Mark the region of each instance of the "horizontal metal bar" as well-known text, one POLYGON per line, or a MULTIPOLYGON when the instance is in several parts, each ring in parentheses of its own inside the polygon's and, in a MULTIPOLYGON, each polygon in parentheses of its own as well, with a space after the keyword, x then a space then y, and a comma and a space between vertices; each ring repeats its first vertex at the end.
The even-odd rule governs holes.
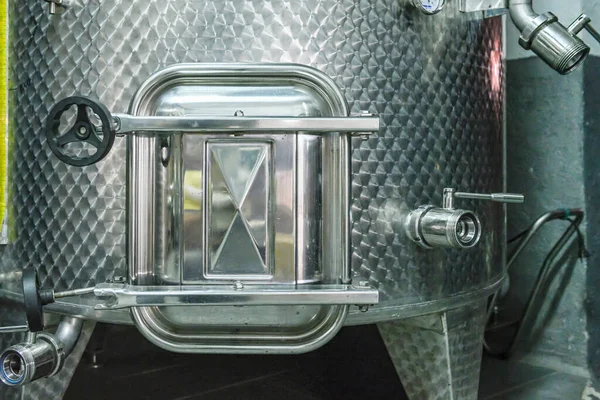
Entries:
POLYGON ((459 192, 455 192, 454 195, 455 198, 469 199, 484 200, 489 200, 497 202, 506 203, 524 203, 524 197, 522 194, 506 193, 495 193, 487 194, 475 193, 459 192))
POLYGON ((68 297, 85 295, 87 294, 94 293, 95 288, 93 287, 87 287, 89 288, 84 288, 54 293, 54 297, 55 299, 68 297))
POLYGON ((380 125, 379 118, 371 116, 349 117, 174 117, 152 116, 134 116, 126 114, 114 114, 117 135, 129 132, 172 132, 177 131, 189 133, 239 133, 250 134, 274 132, 347 132, 363 134, 378 132, 380 125))
POLYGON ((304 286, 282 285, 250 285, 244 286, 240 284, 238 288, 223 285, 189 286, 141 286, 117 284, 101 284, 96 286, 94 292, 97 297, 106 298, 104 302, 96 305, 95 309, 102 310, 148 306, 221 306, 294 305, 373 305, 378 303, 379 295, 378 290, 368 287, 358 287, 350 285, 308 285, 304 286))
POLYGON ((27 332, 29 329, 27 325, 17 325, 19 326, 14 326, 0 327, 0 334, 5 333, 27 332))

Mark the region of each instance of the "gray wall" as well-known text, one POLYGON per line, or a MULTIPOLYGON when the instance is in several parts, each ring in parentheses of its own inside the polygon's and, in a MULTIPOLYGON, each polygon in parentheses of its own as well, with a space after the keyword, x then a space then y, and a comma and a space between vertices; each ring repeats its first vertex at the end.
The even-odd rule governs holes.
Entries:
MULTIPOLYGON (((597 99, 599 93, 591 83, 598 81, 600 66, 596 57, 589 59, 584 67, 567 76, 561 76, 547 66, 533 54, 522 49, 518 44, 518 32, 509 20, 507 26, 507 166, 509 191, 524 193, 527 199, 524 205, 508 207, 508 236, 513 237, 543 212, 559 208, 582 207, 587 211, 588 234, 592 236, 593 227, 590 221, 598 220, 593 207, 585 207, 592 203, 595 194, 592 185, 594 178, 598 179, 595 157, 600 157, 600 151, 592 151, 588 136, 596 128, 589 124, 594 114, 590 108, 590 99, 597 99), (584 152, 587 160, 584 166, 584 152)), ((588 366, 588 311, 592 320, 594 296, 590 297, 586 308, 586 294, 590 284, 586 263, 577 259, 577 248, 574 244, 554 271, 552 283, 546 290, 545 302, 540 309, 530 342, 522 347, 522 356, 528 361, 552 366, 575 373, 585 374, 588 366)), ((562 220, 547 225, 511 269, 511 289, 505 305, 510 316, 517 317, 521 312, 543 259, 553 243, 567 226, 562 220)), ((553 11, 566 26, 582 12, 586 12, 600 24, 600 1, 586 1, 540 0, 533 3, 537 12, 553 11)), ((600 46, 585 33, 582 37, 592 48, 593 54, 600 54, 600 46)), ((590 239, 588 246, 592 252, 600 247, 600 234, 596 243, 590 239)), ((594 259, 588 259, 590 268, 596 263, 594 259)))
MULTIPOLYGON (((509 60, 507 69, 507 166, 509 191, 525 193, 526 203, 508 208, 508 236, 512 237, 524 229, 543 212, 560 208, 584 208, 583 156, 583 70, 579 69, 567 77, 562 77, 536 58, 509 60)), ((553 285, 547 289, 547 297, 534 330, 536 334, 529 345, 521 347, 528 350, 530 360, 544 358, 544 363, 552 362, 548 357, 582 368, 586 366, 585 311, 583 305, 585 297, 585 264, 577 260, 577 247, 571 247, 569 262, 562 265, 554 279, 553 285)), ((518 316, 532 288, 533 282, 546 254, 567 226, 567 222, 557 221, 546 225, 511 268, 511 289, 506 303, 512 316, 518 316)))
POLYGON ((600 73, 600 57, 593 56, 589 58, 585 66, 584 87, 584 133, 584 177, 586 196, 588 228, 588 245, 592 254, 588 260, 586 310, 587 308, 588 322, 587 330, 589 339, 588 348, 589 366, 595 388, 600 388, 600 227, 598 223, 600 219, 600 73))

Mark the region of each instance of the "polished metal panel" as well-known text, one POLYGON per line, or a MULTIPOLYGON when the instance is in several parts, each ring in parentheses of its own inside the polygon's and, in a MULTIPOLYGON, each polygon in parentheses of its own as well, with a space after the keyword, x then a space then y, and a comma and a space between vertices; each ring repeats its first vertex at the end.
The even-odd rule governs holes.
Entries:
MULTIPOLYGON (((0 260, 2 273, 10 273, 28 264, 36 266, 45 286, 60 290, 92 286, 117 276, 126 276, 125 140, 117 138, 112 153, 101 163, 81 169, 64 165, 51 154, 40 131, 49 108, 66 96, 77 94, 96 96, 114 112, 125 112, 136 90, 153 73, 177 62, 293 62, 313 66, 331 78, 341 90, 351 113, 371 112, 381 117, 382 127, 378 135, 363 141, 354 138, 350 182, 341 182, 333 172, 325 172, 323 185, 339 191, 350 188, 351 223, 339 216, 336 225, 346 224, 351 238, 339 237, 332 241, 347 249, 354 281, 367 281, 381 292, 381 303, 366 313, 353 312, 349 322, 393 319, 441 309, 487 295, 503 276, 502 259, 504 215, 501 204, 461 201, 461 208, 472 210, 480 217, 484 229, 480 244, 469 250, 423 250, 404 236, 402 228, 390 223, 390 216, 404 215, 421 205, 441 204, 443 187, 454 187, 459 191, 489 193, 503 190, 502 139, 503 68, 501 19, 461 13, 458 2, 449 2, 439 14, 426 17, 405 1, 343 0, 276 0, 216 2, 165 0, 136 1, 116 0, 97 2, 77 0, 61 15, 48 15, 46 5, 37 0, 11 1, 13 134, 12 192, 14 240, 0 260)), ((109 319, 122 313, 98 314, 84 299, 67 299, 49 308, 109 319)), ((146 159, 136 149, 128 155, 145 174, 174 174, 178 171, 158 168, 161 159, 146 159)), ((182 238, 165 237, 153 239, 151 251, 132 252, 129 262, 154 264, 155 247, 182 238)), ((139 224, 168 226, 166 198, 159 198, 160 213, 141 214, 139 224)), ((149 151, 164 147, 160 139, 138 138, 137 144, 149 151)), ((321 151, 332 152, 350 144, 343 141, 332 141, 321 151)), ((157 194, 149 190, 134 201, 154 201, 157 194)), ((7 282, 1 289, 16 291, 19 281, 7 282)), ((330 213, 335 210, 325 202, 315 212, 330 213)), ((227 309, 228 314, 243 319, 243 312, 227 309)), ((328 226, 323 227, 323 237, 331 237, 328 226)), ((340 260, 321 259, 320 266, 340 260)), ((155 278, 134 275, 141 282, 155 278)))
MULTIPOLYGON (((273 168, 270 160, 274 145, 270 142, 242 142, 234 141, 211 141, 206 144, 207 161, 206 176, 209 181, 209 200, 207 206, 207 220, 206 229, 208 233, 206 240, 210 247, 210 251, 206 251, 206 262, 204 266, 205 277, 213 279, 222 276, 237 279, 245 275, 263 275, 268 279, 273 274, 272 245, 274 234, 272 230, 272 198, 271 189, 274 185, 271 179, 273 168), (223 221, 229 226, 223 230, 218 227, 223 221)), ((194 268, 187 265, 185 270, 194 268)))
POLYGON ((133 312, 136 325, 148 339, 169 350, 188 352, 208 351, 249 352, 306 351, 319 345, 340 327, 348 305, 371 305, 377 302, 377 289, 350 290, 349 286, 328 286, 347 282, 349 274, 348 247, 338 245, 347 236, 349 163, 350 154, 348 126, 364 118, 349 117, 343 96, 333 82, 319 71, 305 66, 290 64, 176 64, 150 77, 132 99, 131 112, 144 118, 185 119, 199 121, 210 112, 210 120, 228 115, 238 115, 234 119, 260 120, 266 113, 272 120, 286 121, 285 117, 303 116, 302 121, 311 121, 312 117, 339 117, 333 126, 319 125, 321 129, 343 129, 311 136, 302 131, 290 135, 289 129, 300 129, 302 125, 284 124, 278 133, 265 124, 265 133, 248 136, 243 130, 231 135, 173 132, 159 144, 152 132, 137 132, 129 141, 129 150, 145 159, 154 159, 155 174, 140 174, 134 158, 129 158, 128 189, 133 200, 128 211, 130 252, 154 252, 154 262, 139 264, 135 258, 130 264, 131 288, 103 288, 95 294, 111 297, 101 308, 144 307, 133 312), (245 308, 247 322, 230 323, 227 329, 246 330, 233 341, 229 332, 214 332, 223 328, 222 318, 210 306, 221 306, 220 314, 231 314, 233 306, 277 306, 279 313, 264 307, 245 308), (149 226, 142 217, 150 214, 156 216, 158 223, 149 226), (305 291, 301 286, 320 280, 327 286, 315 286, 305 291), (317 205, 313 207, 297 207, 299 198, 317 205), (170 288, 137 286, 154 284, 174 285, 170 288), (265 284, 288 285, 277 290, 265 284), (152 143, 162 149, 144 146, 144 142, 152 143), (296 229, 307 224, 317 228, 296 229), (321 195, 307 199, 305 193, 321 195), (198 339, 198 335, 207 335, 211 338, 198 339), (299 141, 303 151, 297 151, 299 141))

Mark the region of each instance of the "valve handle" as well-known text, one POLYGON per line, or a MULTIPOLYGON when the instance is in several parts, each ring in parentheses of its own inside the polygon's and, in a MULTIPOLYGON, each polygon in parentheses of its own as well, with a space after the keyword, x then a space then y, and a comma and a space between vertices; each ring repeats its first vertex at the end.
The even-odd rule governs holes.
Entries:
POLYGON ((54 296, 53 291, 44 291, 40 290, 40 284, 36 270, 32 267, 28 267, 23 269, 22 281, 25 309, 28 326, 31 332, 38 332, 42 331, 44 327, 43 310, 43 306, 54 302, 54 296))
POLYGON ((46 124, 46 135, 49 146, 58 159, 70 165, 77 166, 85 166, 93 164, 103 159, 111 150, 116 135, 113 128, 114 122, 109 110, 102 104, 88 98, 76 96, 63 99, 50 110, 46 124), (81 157, 67 153, 65 148, 67 144, 76 142, 88 143, 97 150, 91 155, 81 157), (62 115, 72 106, 77 106, 77 115, 74 123, 62 136, 59 129, 62 115), (89 109, 98 116, 101 124, 100 126, 93 124, 89 115, 89 109), (98 137, 100 132, 103 138, 98 137))
POLYGON ((573 34, 577 35, 581 30, 586 29, 593 38, 600 43, 600 34, 591 24, 591 19, 585 14, 581 14, 568 28, 569 32, 573 34))

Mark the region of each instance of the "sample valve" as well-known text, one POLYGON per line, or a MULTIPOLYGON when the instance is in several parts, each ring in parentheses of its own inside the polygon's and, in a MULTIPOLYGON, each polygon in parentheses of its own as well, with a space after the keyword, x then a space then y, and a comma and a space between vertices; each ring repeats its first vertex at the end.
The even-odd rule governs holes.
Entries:
POLYGON ((470 210, 454 209, 454 200, 458 198, 482 200, 488 200, 505 203, 521 203, 525 200, 522 194, 500 193, 485 194, 458 192, 452 188, 445 188, 443 196, 443 207, 441 208, 430 205, 421 206, 409 213, 405 221, 405 231, 410 239, 423 247, 430 249, 438 247, 466 249, 474 246, 479 242, 482 232, 482 225, 477 215, 470 210))
POLYGON ((3 351, 0 355, 0 381, 9 386, 21 386, 42 378, 55 375, 62 369, 65 359, 72 351, 80 335, 83 325, 83 320, 75 317, 63 317, 55 333, 44 332, 43 306, 53 302, 58 298, 91 293, 89 288, 56 293, 52 290, 42 290, 36 271, 30 267, 24 269, 22 278, 24 303, 27 319, 27 325, 4 327, 0 328, 0 333, 27 332, 27 338, 25 342, 14 345, 3 351))

